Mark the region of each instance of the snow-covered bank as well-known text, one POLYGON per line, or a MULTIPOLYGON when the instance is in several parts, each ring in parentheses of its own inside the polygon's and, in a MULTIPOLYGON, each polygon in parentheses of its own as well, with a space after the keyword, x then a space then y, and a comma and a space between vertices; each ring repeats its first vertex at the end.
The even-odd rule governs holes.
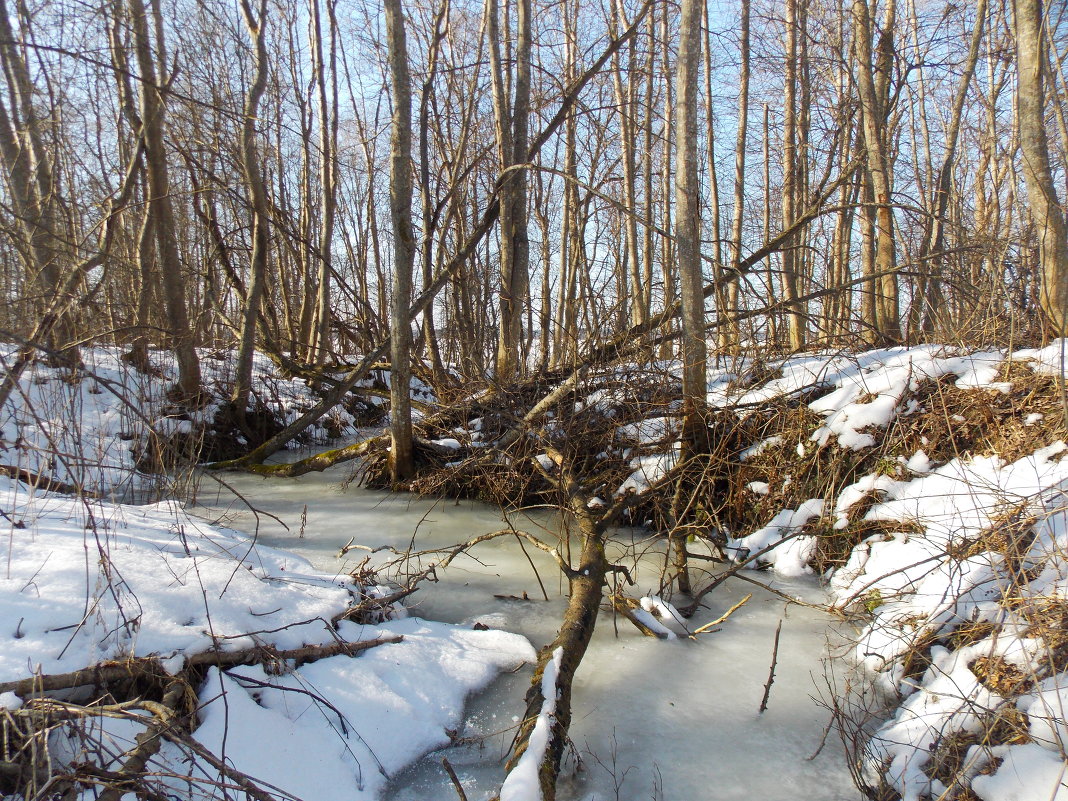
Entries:
MULTIPOLYGON (((838 703, 858 777, 871 798, 1006 801, 1062 794, 1068 742, 1061 705, 1068 697, 1068 566, 1065 515, 1068 474, 1060 344, 1039 351, 974 353, 932 346, 745 362, 710 371, 709 482, 693 495, 695 551, 717 537, 734 560, 752 559, 780 573, 779 591, 794 594, 793 580, 826 580, 834 604, 858 622, 850 658, 859 671, 849 684, 865 694, 838 703)), ((238 535, 189 521, 173 504, 139 509, 33 493, 7 482, 0 498, 8 527, 12 646, 0 653, 12 676, 76 669, 95 660, 156 652, 176 671, 184 653, 271 643, 275 648, 377 636, 332 619, 362 590, 345 581, 325 580, 299 559, 251 546, 238 535)), ((187 742, 170 742, 153 760, 183 748, 198 772, 233 784, 210 760, 243 753, 245 732, 302 727, 309 716, 297 702, 308 690, 330 701, 315 714, 340 730, 344 746, 323 775, 351 775, 358 792, 379 793, 378 775, 447 739, 463 696, 507 663, 531 656, 527 645, 500 648, 475 632, 393 620, 380 629, 406 638, 356 658, 333 657, 299 669, 334 694, 350 683, 382 687, 391 708, 435 707, 391 762, 349 718, 358 708, 253 664, 198 679, 203 755, 187 742), (403 675, 413 663, 426 670, 439 655, 445 663, 432 695, 413 703, 403 675), (222 690, 229 737, 215 736, 222 690), (382 674, 351 671, 382 661, 382 674), (486 660, 477 654, 496 648, 507 656, 486 660)), ((656 721, 656 736, 668 740, 708 719, 731 730, 715 754, 729 754, 725 783, 742 798, 752 789, 734 781, 754 736, 781 752, 786 747, 767 732, 775 714, 799 742, 798 720, 818 739, 808 674, 778 677, 770 714, 752 722, 755 704, 729 710, 699 696, 738 691, 753 676, 758 689, 768 666, 766 619, 742 610, 725 628, 753 626, 726 668, 709 654, 731 642, 725 632, 696 646, 684 637, 673 643, 614 641, 607 625, 597 636, 608 640, 576 687, 583 701, 610 711, 576 723, 598 760, 616 752, 616 720, 624 738, 656 721), (635 715, 618 712, 621 691, 635 715)), ((637 493, 634 522, 663 523, 668 502, 650 486, 677 474, 680 426, 672 365, 603 371, 561 405, 508 459, 484 459, 485 437, 508 418, 488 406, 436 433, 451 453, 438 470, 465 480, 532 467, 544 448, 577 442, 584 470, 604 471, 597 502, 637 493), (464 477, 464 465, 483 471, 464 477)), ((376 500, 365 522, 355 493, 340 495, 338 473, 282 483, 230 476, 256 505, 289 521, 291 530, 273 541, 294 543, 304 523, 329 556, 315 564, 328 570, 347 539, 366 546, 423 547, 439 512, 400 519, 376 500)), ((539 643, 550 641, 559 617, 559 599, 526 605, 540 590, 520 552, 506 569, 500 553, 489 546, 444 579, 468 600, 463 612, 438 618, 510 629, 535 616, 539 643), (471 590, 480 570, 492 586, 471 590)), ((634 756, 628 800, 657 780, 648 773, 681 760, 702 766, 710 748, 703 741, 660 757, 634 756)), ((665 577, 655 536, 626 555, 649 551, 640 591, 657 591, 665 577)), ((805 767, 814 743, 791 755, 791 778, 817 799, 820 769, 805 767)), ((279 768, 298 745, 277 742, 267 764, 247 762, 270 781, 302 781, 279 768)), ((64 413, 83 431, 95 431, 102 411, 80 396, 64 413)), ((692 622, 701 626, 738 600, 724 584, 692 622)), ((437 545, 452 544, 500 526, 479 519, 437 545)), ((143 705, 126 736, 156 724, 154 708, 143 705)), ((93 756, 93 764, 122 767, 124 748, 93 756)), ((815 643, 827 620, 815 617, 798 630, 815 643)), ((298 736, 319 755, 328 753, 318 733, 298 736)), ((701 794, 700 782, 676 781, 688 798, 701 794)), ((273 522, 249 518, 241 526, 273 532, 273 522)), ((821 646, 806 644, 805 665, 816 664, 821 646)), ((499 765, 479 787, 499 786, 499 765)), ((580 779, 561 792, 586 793, 580 779)), ((94 715, 88 726, 118 725, 94 715)), ((56 744, 59 761, 76 760, 56 744)), ((852 798, 837 787, 826 797, 852 798)), ((781 595, 768 600, 781 615, 781 595)), ((523 695, 513 682, 509 699, 523 695)))
POLYGON ((1064 342, 1038 351, 966 353, 935 347, 876 351, 856 356, 801 357, 766 366, 772 380, 742 393, 735 389, 737 376, 726 373, 713 382, 715 403, 735 407, 802 394, 814 419, 795 433, 797 459, 779 459, 779 476, 767 475, 753 495, 783 494, 805 461, 828 449, 878 453, 875 469, 844 486, 821 487, 827 494, 779 511, 765 527, 732 541, 732 551, 742 556, 782 542, 760 559, 785 576, 809 571, 821 540, 858 531, 860 538, 844 565, 828 571, 832 601, 841 608, 869 614, 851 650, 861 684, 874 688, 842 722, 854 741, 858 773, 872 798, 1009 800, 1068 799, 1068 728, 1064 724, 1068 694, 1068 449, 1064 439, 1068 413, 1063 392, 1064 342), (866 732, 862 713, 886 720, 866 732), (875 697, 889 698, 889 712, 880 711, 875 697))
MULTIPOLYGON (((170 442, 187 452, 216 435, 233 437, 232 431, 214 431, 217 415, 226 402, 233 376, 232 354, 221 356, 204 352, 201 360, 206 402, 196 409, 175 406, 167 397, 177 371, 172 353, 152 351, 153 373, 141 373, 122 358, 123 350, 115 346, 82 349, 83 369, 52 368, 41 362, 32 364, 0 411, 0 462, 9 474, 16 470, 89 491, 121 495, 129 491, 138 492, 162 481, 157 473, 160 446, 170 442)), ((318 400, 305 381, 283 377, 269 359, 258 353, 254 361, 252 404, 261 404, 278 423, 291 422, 318 400)), ((354 418, 343 409, 336 408, 304 437, 304 441, 322 440, 349 430, 354 418)), ((10 363, 15 346, 0 345, 0 366, 10 363)))
MULTIPOLYGON (((525 638, 499 631, 479 631, 413 618, 390 620, 374 625, 335 620, 356 602, 383 589, 316 574, 303 558, 255 543, 244 535, 196 521, 175 504, 134 507, 33 492, 7 479, 0 479, 0 501, 8 528, 0 554, 0 684, 138 657, 156 657, 170 674, 181 670, 188 656, 212 650, 276 649, 401 637, 357 656, 333 656, 295 668, 282 664, 209 669, 189 732, 168 734, 163 747, 134 778, 168 797, 215 798, 254 798, 254 791, 234 792, 235 776, 245 775, 277 797, 318 798, 327 786, 333 799, 378 799, 387 779, 422 754, 449 742, 448 731, 457 727, 467 695, 485 686, 498 673, 534 658, 525 638)), ((85 799, 95 798, 103 771, 121 771, 154 716, 134 698, 122 708, 79 705, 77 715, 59 716, 53 702, 7 691, 1 696, 6 738, 45 709, 57 715, 48 732, 52 791, 73 787, 85 799)), ((18 798, 20 785, 7 783, 2 797, 18 798)), ((114 704, 128 699, 103 696, 101 702, 114 704)))

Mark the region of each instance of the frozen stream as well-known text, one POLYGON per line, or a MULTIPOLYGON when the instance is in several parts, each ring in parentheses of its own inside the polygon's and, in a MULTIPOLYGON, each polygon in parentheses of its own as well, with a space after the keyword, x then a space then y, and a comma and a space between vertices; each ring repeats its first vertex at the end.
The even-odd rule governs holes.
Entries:
MULTIPOLYGON (((559 792, 560 801, 689 801, 749 799, 756 801, 852 801, 860 797, 849 780, 841 747, 833 733, 815 759, 830 714, 811 698, 825 692, 822 661, 829 629, 826 616, 782 601, 745 582, 728 581, 706 600, 707 606, 689 624, 691 629, 714 619, 750 592, 755 596, 715 632, 669 643, 641 636, 626 620, 618 620, 618 637, 610 614, 601 614, 596 634, 575 681, 573 739, 583 761, 576 773, 573 759, 559 792), (775 627, 783 618, 778 667, 767 713, 756 714, 767 677, 775 627)), ((503 528, 501 510, 473 503, 439 503, 340 485, 346 474, 344 467, 295 479, 265 479, 245 474, 223 477, 257 508, 284 520, 290 532, 266 515, 258 515, 259 541, 301 554, 325 572, 345 574, 368 553, 355 549, 339 560, 336 553, 349 540, 369 546, 426 549, 456 544, 478 534, 503 528), (306 504, 304 538, 298 537, 306 504)), ((513 537, 481 545, 472 558, 460 557, 438 584, 425 584, 409 601, 412 614, 443 621, 484 624, 525 634, 538 648, 553 638, 564 604, 557 569, 542 552, 531 553, 551 600, 545 602, 533 570, 513 537), (522 596, 537 600, 499 600, 493 594, 522 596)), ((472 801, 490 798, 503 777, 501 758, 507 751, 531 673, 530 668, 502 677, 484 693, 470 701, 462 735, 482 742, 447 751, 472 801)), ((431 801, 457 798, 440 765, 441 754, 432 754, 395 779, 389 797, 393 801, 431 801)), ((258 519, 229 494, 216 494, 212 481, 203 481, 198 513, 252 533, 258 519)), ((651 546, 636 569, 637 591, 656 591, 662 555, 651 546)), ((556 525, 549 515, 534 519, 516 514, 513 525, 531 531, 556 525)), ((814 583, 777 583, 784 592, 819 597, 814 583)))

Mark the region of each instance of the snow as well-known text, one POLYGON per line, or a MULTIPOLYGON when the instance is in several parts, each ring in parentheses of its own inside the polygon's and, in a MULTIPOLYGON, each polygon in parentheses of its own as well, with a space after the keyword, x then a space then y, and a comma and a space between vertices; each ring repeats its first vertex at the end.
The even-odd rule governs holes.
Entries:
POLYGON ((1045 748, 1058 752, 1068 748, 1068 686, 1061 686, 1056 677, 1044 679, 1035 690, 1022 696, 1017 702, 1017 708, 1026 715, 1029 722, 1028 733, 1034 741, 1045 748))
POLYGON ((740 461, 746 461, 761 454, 766 450, 779 444, 783 441, 781 436, 774 435, 742 451, 739 457, 740 461))
MULTIPOLYGON (((166 397, 178 371, 172 354, 152 351, 149 358, 162 377, 140 373, 122 359, 123 350, 116 347, 94 347, 81 350, 84 368, 72 376, 68 370, 35 363, 24 374, 0 412, 0 444, 5 464, 98 492, 120 494, 125 489, 139 491, 159 483, 161 477, 145 474, 141 469, 142 454, 153 451, 148 437, 152 430, 162 439, 177 434, 196 435, 212 422, 222 402, 216 398, 197 410, 176 409, 166 397)), ((257 353, 253 365, 253 402, 257 396, 268 402, 287 423, 294 420, 318 400, 303 381, 282 378, 266 357, 257 353)), ((205 351, 200 353, 203 382, 217 398, 227 398, 233 377, 233 362, 213 358, 205 351)), ((338 407, 311 431, 313 440, 325 440, 327 429, 342 430, 351 425, 353 417, 338 407)), ((10 364, 15 350, 13 346, 0 344, 0 365, 10 364)))
POLYGON ((772 546, 776 546, 765 555, 764 562, 771 564, 780 575, 794 577, 813 573, 809 565, 816 543, 814 535, 798 535, 805 524, 823 514, 824 499, 809 499, 795 509, 783 509, 767 525, 747 536, 731 541, 728 551, 740 560, 772 546))
POLYGON ((630 466, 634 471, 624 481, 616 491, 615 496, 622 496, 628 493, 642 494, 658 481, 665 477, 677 465, 682 446, 677 443, 671 452, 634 457, 631 461, 630 466))
POLYGON ((958 375, 957 386, 972 388, 1003 388, 1003 385, 992 383, 1003 358, 999 352, 985 352, 963 356, 945 356, 940 348, 923 347, 910 349, 889 349, 876 360, 866 353, 858 370, 844 370, 838 375, 835 390, 809 404, 810 409, 825 416, 825 423, 811 435, 811 439, 822 446, 833 436, 841 447, 855 450, 874 446, 877 440, 870 430, 885 428, 894 417, 907 391, 917 389, 922 379, 937 379, 947 375, 958 375))
POLYGON ((544 668, 540 686, 543 702, 528 741, 527 747, 516 764, 505 778, 499 797, 500 801, 541 801, 542 797, 538 772, 548 746, 557 703, 557 678, 563 659, 563 646, 558 646, 552 653, 544 668))
POLYGON ((686 627, 684 618, 675 606, 658 595, 646 595, 639 599, 640 608, 633 611, 647 625, 661 636, 667 639, 676 639, 678 635, 675 629, 688 633, 686 627))
POLYGON ((977 775, 972 780, 972 788, 982 801, 1068 801, 1068 783, 1066 775, 1066 763, 1062 757, 1035 744, 1030 743, 1022 745, 999 746, 991 749, 991 756, 1002 761, 996 772, 988 775, 977 775))
MULTIPOLYGON (((388 779, 423 754, 450 742, 445 729, 456 728, 467 694, 482 689, 497 673, 533 658, 533 650, 521 638, 503 632, 463 630, 455 626, 410 618, 374 628, 376 636, 403 635, 404 642, 375 648, 357 659, 331 658, 302 666, 298 671, 278 676, 267 674, 262 667, 242 667, 223 673, 213 669, 200 694, 201 724, 193 736, 215 754, 225 753, 230 766, 304 799, 319 797, 323 787, 331 787, 331 797, 344 801, 380 798, 388 779)), ((351 625, 352 634, 367 637, 366 627, 351 625)))
POLYGON ((639 422, 620 426, 617 430, 617 439, 634 442, 640 445, 646 445, 663 441, 677 436, 681 430, 681 419, 673 417, 652 417, 639 422))
POLYGON ((898 533, 888 538, 874 537, 854 550, 848 564, 831 579, 831 591, 841 605, 863 597, 875 612, 856 643, 855 660, 867 669, 882 690, 907 696, 893 718, 878 728, 868 746, 868 774, 885 770, 885 777, 905 801, 916 801, 938 790, 924 770, 938 741, 956 732, 977 733, 990 725, 991 715, 1011 702, 1028 716, 1030 738, 1051 751, 1044 757, 1021 745, 1002 753, 997 746, 972 755, 977 761, 1011 753, 991 776, 975 775, 973 786, 981 798, 995 800, 1053 797, 1068 740, 1065 736, 1063 709, 1068 696, 1068 677, 1063 673, 1047 676, 1035 690, 1016 699, 1002 697, 983 684, 976 675, 975 660, 993 658, 1017 668, 1022 675, 1042 676, 1048 669, 1047 644, 1028 634, 1027 603, 1063 603, 1068 566, 1061 556, 1068 464, 1052 460, 1065 449, 1055 444, 1007 466, 995 457, 952 463, 952 469, 897 486, 893 499, 872 508, 868 515, 878 519, 911 518, 928 526, 922 535, 898 533), (1035 538, 1026 557, 1038 575, 1021 586, 1002 552, 982 550, 960 559, 946 553, 951 543, 971 542, 992 526, 1012 523, 995 515, 1008 508, 1036 515, 1035 538), (931 665, 917 683, 906 679, 903 660, 927 638, 941 635, 963 625, 989 623, 998 627, 993 635, 952 651, 938 645, 931 647, 931 665), (940 483, 931 488, 931 481, 951 480, 960 484, 955 493, 940 483), (1023 779, 1008 779, 1016 769, 1029 771, 1023 779))
POLYGON ((22 700, 12 692, 4 692, 0 694, 0 709, 11 710, 15 710, 20 709, 23 703, 22 700))
MULTIPOLYGON (((314 799, 325 785, 340 801, 369 801, 380 798, 388 778, 426 752, 444 745, 461 718, 466 696, 485 687, 497 674, 534 659, 534 651, 524 637, 499 631, 480 631, 408 617, 373 626, 344 621, 335 629, 331 620, 364 594, 383 595, 387 590, 318 574, 305 559, 193 518, 174 502, 137 507, 36 492, 0 477, 0 498, 9 521, 0 573, 0 682, 71 671, 116 658, 159 656, 168 670, 180 670, 186 654, 269 645, 278 649, 400 636, 403 641, 371 649, 357 658, 339 655, 274 674, 253 666, 211 671, 200 692, 198 742, 235 769, 282 789, 284 795, 314 799)), ((85 726, 66 725, 64 746, 57 737, 53 757, 60 764, 96 759, 99 767, 116 770, 151 716, 134 708, 127 719, 90 718, 85 726)), ((213 784, 225 779, 207 762, 169 741, 151 764, 163 784, 189 798, 213 798, 213 784)), ((9 691, 0 696, 0 709, 18 710, 24 700, 9 691)))
POLYGON ((1035 349, 1021 349, 1012 354, 1014 360, 1029 363, 1031 367, 1036 373, 1050 375, 1063 375, 1068 373, 1068 340, 1062 339, 1052 342, 1043 348, 1035 349))
POLYGON ((276 646, 288 649, 323 640, 331 616, 343 610, 357 590, 352 586, 315 575, 305 559, 270 548, 256 546, 244 535, 198 522, 172 502, 136 507, 103 502, 84 504, 63 496, 31 493, 21 484, 0 477, 0 498, 11 516, 26 526, 9 530, 0 578, 0 619, 8 623, 0 634, 0 681, 12 681, 38 671, 48 674, 69 672, 100 661, 146 655, 171 656, 210 649, 216 641, 225 651, 250 647, 257 641, 250 633, 279 628, 269 639, 276 646))

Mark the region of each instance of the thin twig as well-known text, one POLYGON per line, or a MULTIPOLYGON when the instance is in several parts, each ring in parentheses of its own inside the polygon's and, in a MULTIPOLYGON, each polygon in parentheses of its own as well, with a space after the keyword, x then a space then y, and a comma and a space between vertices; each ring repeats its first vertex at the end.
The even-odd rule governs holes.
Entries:
POLYGON ((764 687, 764 690, 758 713, 761 714, 766 711, 771 690, 775 677, 779 644, 782 625, 782 619, 780 618, 775 634, 774 639, 772 657, 768 679, 764 687))
POLYGON ((441 760, 441 764, 449 777, 458 796, 461 801, 468 801, 467 796, 459 779, 447 757, 443 756, 441 760))
POLYGON ((737 610, 752 598, 752 594, 750 593, 737 603, 733 605, 730 609, 718 618, 694 630, 691 638, 696 639, 695 635, 704 633, 721 623, 725 621, 737 610))

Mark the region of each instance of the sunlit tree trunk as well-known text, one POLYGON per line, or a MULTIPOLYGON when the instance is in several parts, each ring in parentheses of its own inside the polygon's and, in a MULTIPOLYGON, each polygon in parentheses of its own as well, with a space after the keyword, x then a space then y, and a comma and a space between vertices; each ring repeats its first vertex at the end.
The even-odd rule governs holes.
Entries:
POLYGON ((414 469, 410 391, 411 328, 409 317, 415 249, 411 210, 412 196, 412 172, 411 90, 403 12, 401 0, 385 0, 384 7, 386 19, 388 56, 393 105, 390 151, 390 205, 394 244, 393 277, 391 308, 391 360, 390 415, 391 449, 389 458, 392 482, 397 483, 409 478, 414 469))
POLYGON ((149 31, 147 12, 142 0, 129 0, 128 7, 134 34, 135 53, 140 75, 140 98, 144 140, 149 212, 152 216, 162 288, 170 333, 179 371, 177 390, 180 399, 185 402, 195 402, 201 391, 200 365, 194 346, 193 333, 189 323, 168 170, 166 143, 164 136, 165 104, 158 80, 149 31))
MULTIPOLYGON (((676 132, 678 167, 676 186, 676 236, 679 266, 679 280, 682 309, 681 313, 683 378, 682 393, 684 424, 684 439, 690 441, 691 448, 684 443, 684 456, 692 452, 692 445, 699 429, 703 427, 707 400, 707 356, 705 334, 701 234, 700 181, 697 151, 697 90, 701 51, 702 0, 682 0, 679 52, 676 72, 678 111, 676 132)), ((685 552, 685 533, 681 530, 672 540, 680 592, 691 592, 685 552)))
POLYGON ((266 278, 269 243, 269 208, 266 188, 261 171, 259 152, 256 139, 256 122, 260 100, 266 87, 268 66, 266 44, 267 0, 260 0, 258 11, 254 12, 248 0, 241 0, 241 10, 255 49, 255 77, 247 92, 242 125, 241 148, 242 166, 252 208, 253 239, 248 282, 237 359, 237 371, 232 397, 237 415, 242 419, 247 407, 251 390, 257 328, 266 278))
MULTIPOLYGON (((736 270, 742 259, 742 238, 745 195, 745 178, 750 70, 750 0, 742 0, 740 26, 740 54, 738 116, 735 147, 735 162, 731 230, 731 264, 736 270)), ((740 330, 737 322, 733 321, 721 328, 720 345, 727 351, 734 354, 740 350, 740 330)), ((726 310, 730 315, 738 309, 739 297, 739 285, 736 279, 728 286, 726 294, 726 310)))
MULTIPOLYGON (((674 228, 672 203, 673 171, 672 144, 674 136, 673 105, 673 83, 669 80, 664 83, 664 91, 661 175, 662 228, 669 232, 674 228)), ((661 273, 663 281, 663 308, 669 308, 676 300, 676 281, 675 246, 672 236, 661 236, 661 273)), ((666 0, 661 7, 661 45, 663 49, 663 60, 665 64, 670 63, 671 4, 666 0)), ((666 359, 673 356, 673 347, 671 341, 665 341, 660 348, 660 357, 666 359)))
POLYGON ((873 62, 871 17, 867 0, 854 0, 852 10, 856 56, 856 76, 864 135, 867 169, 870 181, 875 220, 875 250, 873 270, 878 275, 874 284, 874 320, 868 320, 878 341, 893 342, 900 339, 896 268, 895 232, 890 169, 886 135, 886 117, 885 88, 888 84, 893 50, 893 27, 896 21, 895 10, 896 0, 887 0, 877 56, 877 62, 873 62))
MULTIPOLYGON (((13 212, 24 243, 22 254, 27 273, 25 285, 31 298, 29 317, 41 314, 63 282, 63 232, 56 204, 59 197, 58 184, 53 164, 45 147, 44 132, 46 121, 40 117, 34 105, 35 89, 20 41, 11 27, 11 15, 5 0, 0 0, 0 59, 7 79, 10 107, 0 102, 0 157, 3 161, 13 212)), ((42 344, 55 350, 69 345, 74 336, 73 313, 67 312, 58 318, 42 344)), ((71 349, 57 361, 73 364, 78 361, 77 349, 71 349)), ((50 359, 56 360, 59 354, 54 351, 50 359)))
POLYGON ((319 116, 319 202, 320 212, 318 246, 318 275, 315 314, 312 336, 315 363, 322 364, 330 350, 331 310, 331 290, 333 259, 333 243, 336 213, 338 97, 336 66, 337 34, 333 8, 336 0, 325 0, 328 11, 329 41, 328 58, 324 58, 321 0, 311 0, 313 44, 319 116), (329 72, 329 91, 327 78, 329 72))
POLYGON ((1068 231, 1051 173, 1048 141, 1044 121, 1046 103, 1043 70, 1045 59, 1042 34, 1043 10, 1041 0, 1015 0, 1015 29, 1017 53, 1017 108, 1024 175, 1028 190, 1028 202, 1038 230, 1041 279, 1040 303, 1053 333, 1058 336, 1068 336, 1068 231))

